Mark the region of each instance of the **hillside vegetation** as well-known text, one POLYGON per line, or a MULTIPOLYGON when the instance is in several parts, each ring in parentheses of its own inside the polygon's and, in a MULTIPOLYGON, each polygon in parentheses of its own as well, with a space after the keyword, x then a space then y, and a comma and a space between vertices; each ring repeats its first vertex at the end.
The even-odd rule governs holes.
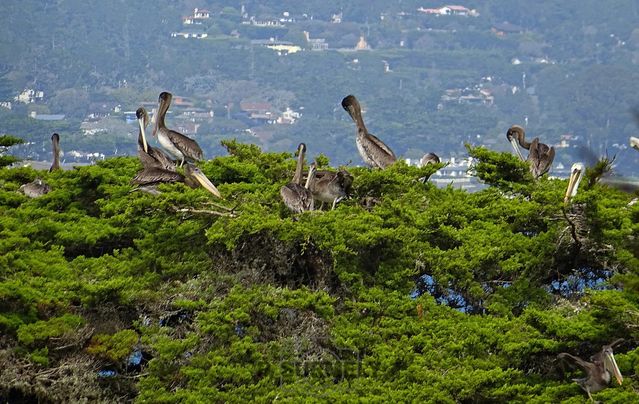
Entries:
MULTIPOLYGON (((586 394, 570 379, 581 375, 557 360, 557 353, 568 352, 586 359, 616 338, 626 339, 614 352, 625 381, 593 395, 599 401, 625 403, 637 400, 639 300, 639 204, 628 206, 631 196, 598 184, 582 188, 571 205, 563 205, 566 180, 532 180, 525 165, 513 156, 473 147, 469 149, 478 160, 473 171, 492 186, 473 194, 449 187, 441 189, 418 180, 442 166, 415 168, 399 162, 384 170, 349 168, 354 177, 352 196, 332 211, 314 211, 292 216, 280 201, 279 188, 291 179, 295 163, 290 153, 264 153, 256 146, 225 141, 228 154, 200 165, 226 198, 216 201, 204 190, 177 184, 160 186, 161 196, 132 191, 129 182, 140 166, 134 157, 110 158, 94 166, 46 173, 27 168, 0 169, 0 396, 11 402, 247 402, 354 401, 499 402, 585 402, 586 394), (16 189, 40 175, 53 189, 38 199, 26 199, 16 189)), ((329 165, 325 156, 316 157, 321 168, 329 165)))

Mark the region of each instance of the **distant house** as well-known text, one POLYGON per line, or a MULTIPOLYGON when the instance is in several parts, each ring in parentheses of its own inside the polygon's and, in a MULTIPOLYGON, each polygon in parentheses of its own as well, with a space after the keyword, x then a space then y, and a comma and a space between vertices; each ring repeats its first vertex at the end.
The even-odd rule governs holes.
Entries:
POLYGON ((342 21, 343 16, 342 12, 341 12, 337 14, 333 14, 331 18, 331 22, 335 24, 340 24, 342 21))
POLYGON ((177 37, 196 39, 203 39, 208 37, 208 33, 204 32, 172 32, 171 35, 172 38, 179 38, 177 37))
POLYGON ((305 37, 307 42, 310 46, 312 51, 323 51, 328 49, 328 44, 324 38, 310 38, 310 35, 308 31, 303 31, 303 33, 305 37))
POLYGON ((425 14, 438 15, 442 15, 471 16, 476 17, 480 15, 476 10, 472 9, 472 10, 466 7, 458 5, 447 5, 437 8, 425 8, 421 7, 416 10, 425 14))
POLYGON ((0 107, 10 110, 12 109, 12 103, 9 101, 2 101, 4 102, 0 102, 0 107))
POLYGON ((370 48, 364 36, 360 36, 360 38, 358 42, 355 47, 355 50, 369 50, 370 48))
POLYGON ((284 28, 285 26, 283 23, 278 20, 258 20, 253 16, 252 15, 248 21, 243 21, 242 24, 246 25, 250 25, 258 27, 280 28, 284 28))
POLYGON ((31 111, 29 115, 29 117, 30 117, 37 120, 48 121, 58 121, 66 119, 64 114, 39 114, 38 115, 36 111, 31 111))
POLYGON ((210 13, 208 10, 195 8, 194 11, 193 15, 193 19, 209 19, 210 17, 210 13))
POLYGON ((190 25, 194 24, 194 20, 192 16, 186 16, 182 18, 182 21, 184 25, 190 25))
POLYGON ((297 121, 296 120, 300 118, 302 114, 291 109, 291 108, 287 107, 285 111, 276 119, 276 123, 279 124, 293 124, 297 121))
POLYGON ((42 100, 44 96, 44 92, 31 89, 26 89, 21 93, 13 99, 16 101, 26 104, 35 102, 37 100, 42 100))

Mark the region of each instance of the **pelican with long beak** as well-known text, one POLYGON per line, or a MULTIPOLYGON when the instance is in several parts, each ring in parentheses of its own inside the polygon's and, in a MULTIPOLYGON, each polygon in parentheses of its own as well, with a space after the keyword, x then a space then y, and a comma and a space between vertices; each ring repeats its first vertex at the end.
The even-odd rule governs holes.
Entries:
POLYGON ((567 359, 583 369, 586 373, 586 377, 577 379, 572 379, 587 393, 590 400, 594 401, 591 394, 601 391, 609 385, 613 376, 620 386, 623 381, 623 377, 618 367, 613 354, 613 348, 624 340, 619 339, 608 345, 604 345, 601 351, 591 358, 592 362, 585 361, 580 358, 567 353, 559 353, 558 358, 563 359, 567 359))
POLYGON ((185 167, 185 175, 158 167, 146 167, 142 170, 138 172, 131 182, 131 183, 139 186, 135 189, 155 194, 158 194, 156 186, 162 183, 167 183, 182 182, 192 188, 203 187, 212 194, 221 199, 223 198, 218 190, 215 186, 204 174, 199 168, 187 163, 185 167))
POLYGON ((314 200, 313 195, 310 189, 313 185, 315 178, 315 165, 313 164, 309 167, 309 171, 305 187, 301 185, 302 173, 304 162, 304 156, 306 151, 306 147, 304 143, 300 143, 298 147, 298 159, 294 176, 291 182, 281 187, 280 194, 285 205, 294 213, 300 213, 304 211, 314 210, 314 200))
POLYGON ((584 163, 574 163, 571 168, 571 172, 569 180, 564 199, 564 203, 570 202, 573 197, 576 196, 578 189, 580 183, 585 171, 584 163))
POLYGON ((527 142, 525 139, 525 131, 523 127, 516 125, 512 125, 507 132, 507 138, 514 150, 522 161, 528 161, 530 165, 530 170, 534 178, 538 178, 549 171, 555 156, 555 149, 539 141, 539 138, 534 138, 532 142, 527 142), (530 151, 527 159, 524 158, 519 148, 519 146, 530 151))
POLYGON ((631 136, 629 140, 630 146, 635 149, 638 150, 639 150, 639 138, 631 136))
POLYGON ((172 171, 176 171, 175 163, 162 151, 149 145, 146 139, 145 129, 149 122, 149 117, 144 107, 139 107, 136 112, 136 115, 139 127, 138 144, 138 155, 143 167, 157 167, 172 171))
POLYGON ((341 104, 355 123, 357 128, 356 144, 359 152, 365 163, 373 167, 384 168, 392 164, 396 161, 396 157, 392 150, 381 140, 368 132, 363 120, 360 104, 354 95, 349 95, 342 100, 341 104))
POLYGON ((154 116, 155 125, 153 131, 153 136, 157 136, 160 143, 165 150, 176 159, 180 161, 181 167, 185 161, 190 162, 198 161, 203 159, 203 152, 199 145, 192 139, 182 134, 167 128, 165 124, 165 117, 170 105, 172 98, 172 94, 167 92, 163 92, 159 95, 157 117, 154 116))

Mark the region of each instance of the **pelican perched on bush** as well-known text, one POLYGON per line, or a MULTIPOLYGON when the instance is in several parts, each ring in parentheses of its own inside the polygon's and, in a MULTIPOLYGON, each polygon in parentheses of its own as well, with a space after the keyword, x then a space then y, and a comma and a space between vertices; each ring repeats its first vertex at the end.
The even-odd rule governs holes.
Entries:
POLYGON ((601 351, 591 357, 592 362, 585 361, 580 358, 567 353, 559 353, 558 358, 566 360, 567 359, 576 365, 582 368, 586 373, 586 377, 578 379, 574 379, 588 395, 591 401, 594 401, 591 394, 602 390, 608 386, 614 376, 620 386, 623 382, 623 378, 617 365, 613 353, 613 348, 617 345, 621 343, 624 339, 619 339, 608 345, 604 345, 601 351))
POLYGON ((199 145, 192 139, 184 135, 173 130, 168 129, 165 124, 165 117, 170 105, 173 95, 167 92, 163 92, 159 95, 158 104, 158 109, 153 132, 153 136, 157 136, 160 143, 165 150, 177 160, 180 162, 181 167, 185 161, 190 162, 198 161, 203 159, 203 152, 199 145))
POLYGON ((370 166, 375 167, 384 168, 392 164, 396 161, 396 157, 392 150, 383 142, 375 136, 369 133, 362 118, 361 107, 356 97, 352 95, 349 95, 342 100, 341 104, 356 124, 357 128, 357 135, 356 142, 358 150, 364 161, 370 166))
POLYGON ((141 162, 144 167, 156 167, 171 171, 176 171, 176 165, 164 152, 147 144, 145 129, 149 122, 149 118, 147 112, 144 107, 139 107, 136 112, 136 115, 139 127, 138 144, 138 155, 141 162))
MULTIPOLYGON (((34 181, 20 186, 19 191, 23 193, 26 196, 32 198, 36 198, 44 195, 51 191, 51 187, 40 178, 36 178, 34 181)), ((52 172, 60 169, 59 157, 60 151, 59 143, 60 139, 59 134, 55 133, 51 136, 52 145, 52 164, 48 172, 52 172)))
POLYGON ((353 180, 352 175, 345 170, 340 170, 337 172, 323 170, 319 171, 316 171, 314 181, 310 187, 314 199, 321 202, 320 210, 322 208, 325 202, 333 204, 331 209, 334 209, 336 204, 348 196, 353 180))
POLYGON ((215 186, 204 174, 199 168, 187 163, 185 167, 185 175, 158 167, 151 166, 145 168, 138 172, 131 182, 131 183, 139 186, 135 189, 155 194, 158 194, 156 186, 162 183, 167 183, 182 182, 192 188, 196 188, 201 185, 208 191, 219 198, 223 199, 220 193, 215 186))
POLYGON ((555 152, 554 148, 540 142, 538 138, 534 138, 532 142, 526 142, 525 137, 525 131, 523 127, 516 125, 512 125, 507 132, 507 138, 511 145, 522 161, 528 161, 530 165, 530 170, 534 178, 538 178, 549 171, 555 156, 555 152), (530 151, 527 159, 524 158, 519 148, 519 146, 530 151))
POLYGON ((306 186, 301 186, 302 173, 304 162, 304 158, 306 147, 304 143, 300 143, 298 147, 298 158, 295 173, 291 182, 281 187, 280 194, 284 203, 292 212, 297 213, 314 209, 314 202, 313 195, 309 188, 314 184, 315 175, 315 166, 313 163, 309 169, 306 186))

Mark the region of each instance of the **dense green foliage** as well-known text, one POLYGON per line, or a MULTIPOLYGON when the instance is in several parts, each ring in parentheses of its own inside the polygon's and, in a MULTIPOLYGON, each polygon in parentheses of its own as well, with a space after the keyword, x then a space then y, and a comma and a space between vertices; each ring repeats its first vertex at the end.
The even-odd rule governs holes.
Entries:
POLYGON ((204 162, 201 167, 227 199, 214 202, 206 191, 178 184, 160 186, 161 196, 132 191, 129 182, 140 165, 134 158, 117 158, 68 171, 38 173, 28 167, 0 170, 0 394, 15 400, 181 402, 316 401, 537 402, 583 402, 586 397, 555 356, 564 351, 586 358, 617 337, 627 338, 615 354, 625 382, 594 395, 597 400, 626 403, 636 400, 639 352, 636 348, 639 316, 639 204, 627 206, 630 196, 597 184, 579 193, 570 206, 562 204, 566 181, 545 179, 533 183, 524 165, 511 156, 474 148, 476 175, 495 186, 473 194, 449 187, 440 189, 416 179, 433 174, 440 166, 412 167, 399 162, 385 170, 349 169, 355 178, 351 197, 332 211, 307 212, 293 218, 280 200, 279 187, 291 179, 294 161, 288 153, 262 153, 257 146, 225 142, 229 155, 204 162), (39 174, 53 189, 38 199, 29 199, 15 191, 39 174), (234 217, 218 215, 220 203, 231 209, 234 217))

